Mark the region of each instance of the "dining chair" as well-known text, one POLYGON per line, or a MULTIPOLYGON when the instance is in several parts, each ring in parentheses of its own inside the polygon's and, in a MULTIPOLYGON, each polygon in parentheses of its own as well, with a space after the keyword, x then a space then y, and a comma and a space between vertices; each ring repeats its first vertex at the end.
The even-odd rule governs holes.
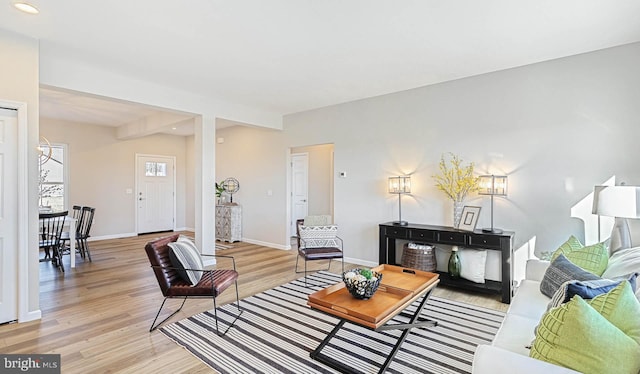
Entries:
MULTIPOLYGON (((77 237, 78 238, 80 232, 82 215, 82 206, 77 205, 73 205, 72 210, 72 216, 76 221, 75 227, 76 237, 76 250, 79 251, 80 247, 77 237)), ((70 239, 70 231, 63 231, 61 238, 61 246, 66 254, 69 249, 67 243, 70 239)), ((71 230, 71 228, 68 229, 71 230)))
POLYGON ((39 221, 40 225, 39 232, 39 248, 44 250, 45 254, 45 260, 50 258, 53 264, 57 266, 64 272, 64 266, 62 260, 61 238, 65 220, 68 215, 68 211, 62 211, 64 212, 52 213, 43 213, 39 215, 39 221))
POLYGON ((90 232, 95 212, 95 208, 86 206, 85 205, 82 209, 80 224, 80 228, 77 233, 76 238, 78 245, 82 258, 87 257, 90 262, 92 261, 91 257, 90 250, 88 243, 88 239, 90 236, 90 232))

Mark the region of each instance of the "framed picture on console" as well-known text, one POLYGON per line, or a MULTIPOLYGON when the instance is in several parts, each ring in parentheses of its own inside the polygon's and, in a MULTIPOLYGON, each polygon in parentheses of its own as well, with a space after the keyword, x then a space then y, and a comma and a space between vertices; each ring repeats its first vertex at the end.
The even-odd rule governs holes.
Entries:
POLYGON ((464 206, 462 213, 460 222, 459 229, 467 231, 474 231, 478 220, 481 207, 475 206, 464 206))

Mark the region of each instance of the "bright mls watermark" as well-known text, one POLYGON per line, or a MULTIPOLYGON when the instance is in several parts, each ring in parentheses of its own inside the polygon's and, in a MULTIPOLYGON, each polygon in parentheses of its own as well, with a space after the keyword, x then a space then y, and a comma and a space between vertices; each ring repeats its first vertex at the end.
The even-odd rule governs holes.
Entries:
POLYGON ((61 356, 58 354, 0 354, 0 374, 26 373, 49 374, 61 374, 61 356))

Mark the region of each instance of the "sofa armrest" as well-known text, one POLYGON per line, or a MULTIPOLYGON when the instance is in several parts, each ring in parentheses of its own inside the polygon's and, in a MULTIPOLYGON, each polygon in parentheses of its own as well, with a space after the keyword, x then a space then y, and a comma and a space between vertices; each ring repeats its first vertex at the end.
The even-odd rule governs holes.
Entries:
POLYGON ((526 268, 525 279, 541 282, 548 267, 551 262, 537 259, 529 259, 526 264, 526 268))
POLYGON ((514 373, 523 374, 562 374, 579 373, 570 369, 532 358, 497 347, 488 345, 479 345, 475 351, 472 369, 472 374, 510 374, 514 373))

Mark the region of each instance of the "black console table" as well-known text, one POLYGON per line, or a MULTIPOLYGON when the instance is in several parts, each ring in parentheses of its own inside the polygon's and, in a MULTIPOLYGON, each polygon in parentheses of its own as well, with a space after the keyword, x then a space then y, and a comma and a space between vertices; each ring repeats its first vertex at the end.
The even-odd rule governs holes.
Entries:
POLYGON ((436 271, 440 274, 440 284, 446 286, 457 287, 462 289, 501 294, 503 303, 510 303, 513 292, 513 269, 512 260, 514 233, 506 231, 500 234, 485 233, 480 230, 472 232, 459 230, 452 227, 415 224, 410 224, 403 226, 396 225, 389 223, 379 224, 379 264, 396 264, 396 239, 433 244, 451 245, 501 251, 501 273, 502 281, 485 280, 484 284, 468 281, 464 279, 451 279, 447 272, 436 271))

